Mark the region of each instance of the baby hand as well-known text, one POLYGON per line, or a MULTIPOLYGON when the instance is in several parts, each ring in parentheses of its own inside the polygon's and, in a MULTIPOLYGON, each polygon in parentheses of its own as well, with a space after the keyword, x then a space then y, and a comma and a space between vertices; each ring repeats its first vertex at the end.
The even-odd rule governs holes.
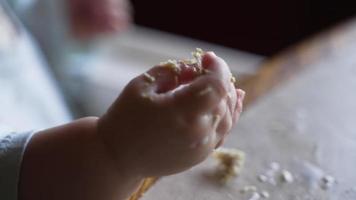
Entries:
POLYGON ((202 68, 205 73, 201 74, 193 67, 180 63, 177 69, 170 68, 166 66, 155 66, 147 72, 137 77, 130 82, 116 101, 104 116, 99 120, 98 131, 104 142, 118 164, 127 166, 141 176, 163 176, 183 171, 201 162, 216 148, 222 144, 227 134, 231 129, 233 124, 237 121, 242 110, 242 103, 244 96, 244 91, 237 89, 231 81, 231 73, 226 63, 212 52, 208 52, 202 56, 202 68))

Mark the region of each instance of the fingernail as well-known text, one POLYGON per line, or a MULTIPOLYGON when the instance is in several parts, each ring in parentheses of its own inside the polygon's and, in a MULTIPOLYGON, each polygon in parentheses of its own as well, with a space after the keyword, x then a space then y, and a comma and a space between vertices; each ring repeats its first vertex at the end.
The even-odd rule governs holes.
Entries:
POLYGON ((245 97, 246 93, 244 90, 240 89, 238 89, 238 92, 241 99, 243 101, 245 97))

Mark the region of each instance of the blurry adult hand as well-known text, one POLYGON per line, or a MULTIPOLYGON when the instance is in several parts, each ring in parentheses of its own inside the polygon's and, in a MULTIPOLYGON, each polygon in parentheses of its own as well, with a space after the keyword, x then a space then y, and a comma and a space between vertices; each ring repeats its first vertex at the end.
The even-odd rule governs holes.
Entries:
POLYGON ((67 0, 68 9, 71 32, 75 37, 80 38, 91 38, 103 33, 110 33, 119 32, 125 30, 130 23, 131 19, 130 4, 127 0, 67 0))

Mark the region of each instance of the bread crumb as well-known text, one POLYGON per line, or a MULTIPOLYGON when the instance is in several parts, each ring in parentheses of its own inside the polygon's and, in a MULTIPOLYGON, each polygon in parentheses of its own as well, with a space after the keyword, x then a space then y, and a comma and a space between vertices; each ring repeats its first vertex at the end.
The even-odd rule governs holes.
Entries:
POLYGON ((240 150, 236 149, 233 149, 222 148, 215 150, 215 151, 213 155, 219 162, 218 171, 218 175, 220 179, 223 183, 226 183, 233 178, 234 178, 240 174, 242 170, 244 164, 245 158, 245 153, 240 150))
POLYGON ((290 174, 292 173, 286 170, 284 170, 282 171, 282 175, 281 177, 284 182, 288 183, 292 183, 294 180, 294 178, 292 174, 290 174))
POLYGON ((181 64, 183 64, 191 66, 196 73, 201 74, 205 73, 205 71, 202 67, 202 58, 205 52, 200 48, 196 48, 196 50, 191 53, 193 57, 192 59, 185 59, 179 60, 171 59, 167 61, 163 62, 162 61, 159 65, 161 66, 170 68, 179 74, 181 71, 180 67, 178 66, 181 64))
POLYGON ((199 93, 200 97, 201 96, 205 95, 213 91, 213 89, 209 86, 207 87, 201 91, 199 93))
POLYGON ((198 65, 199 66, 203 65, 202 64, 202 56, 203 56, 205 52, 200 48, 196 48, 196 49, 193 53, 192 51, 192 55, 195 60, 195 61, 198 65))
POLYGON ((335 178, 329 175, 326 175, 321 179, 322 183, 321 188, 325 190, 327 190, 331 188, 335 183, 336 182, 335 178))
POLYGON ((268 199, 270 196, 270 194, 266 191, 265 190, 260 193, 260 194, 264 199, 268 199))
POLYGON ((268 177, 264 175, 260 175, 257 177, 260 182, 264 182, 263 183, 268 181, 268 177))
POLYGON ((243 194, 249 192, 256 192, 257 191, 257 187, 252 185, 247 185, 249 186, 245 186, 239 191, 243 194))
POLYGON ((141 94, 142 98, 146 99, 150 99, 148 100, 153 101, 153 97, 150 95, 146 93, 143 93, 141 94))
POLYGON ((232 75, 230 79, 230 81, 234 84, 237 82, 235 77, 232 75))
POLYGON ((249 199, 250 200, 259 200, 261 197, 262 196, 258 193, 256 192, 255 191, 249 199))
POLYGON ((146 72, 143 74, 147 81, 149 81, 151 83, 155 82, 156 78, 155 80, 155 77, 152 76, 146 72))
POLYGON ((169 60, 165 62, 161 62, 159 65, 163 67, 166 67, 171 69, 178 74, 180 73, 180 70, 178 61, 173 59, 169 59, 169 60))

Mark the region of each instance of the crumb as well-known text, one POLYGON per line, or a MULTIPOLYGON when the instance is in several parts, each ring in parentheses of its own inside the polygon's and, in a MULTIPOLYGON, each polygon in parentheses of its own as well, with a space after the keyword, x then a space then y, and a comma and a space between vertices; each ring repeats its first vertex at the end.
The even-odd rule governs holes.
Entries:
POLYGON ((163 67, 166 67, 171 69, 178 74, 180 73, 180 70, 178 61, 173 59, 169 59, 169 60, 165 62, 161 62, 159 65, 163 67))
POLYGON ((292 183, 294 180, 294 178, 292 174, 290 174, 292 173, 286 170, 284 170, 282 171, 282 175, 281 177, 284 182, 288 183, 292 183))
POLYGON ((148 100, 153 101, 153 97, 150 95, 146 93, 143 93, 141 94, 142 98, 146 99, 150 99, 148 100))
POLYGON ((180 62, 188 65, 192 65, 196 63, 195 60, 196 59, 182 59, 184 60, 180 60, 180 62))
POLYGON ((158 65, 165 67, 170 67, 174 68, 178 66, 178 62, 177 61, 173 59, 169 59, 168 61, 162 62, 158 65))
POLYGON ((234 84, 237 82, 235 77, 232 75, 230 79, 230 81, 234 84))
POLYGON ((201 96, 206 95, 206 94, 211 92, 213 89, 212 88, 208 86, 209 87, 207 87, 203 90, 199 92, 199 96, 200 94, 201 96))
POLYGON ((257 177, 260 182, 264 182, 263 183, 268 181, 268 177, 264 175, 260 175, 257 177))
POLYGON ((196 50, 191 53, 193 57, 194 58, 188 59, 177 60, 171 59, 165 62, 162 62, 158 65, 165 67, 167 67, 173 70, 177 73, 179 74, 181 70, 179 66, 181 64, 183 64, 191 66, 194 71, 199 74, 203 74, 207 71, 202 68, 202 58, 205 52, 201 49, 200 48, 196 48, 196 50))
POLYGON ((248 186, 246 186, 241 189, 240 192, 244 194, 244 193, 251 192, 256 192, 257 190, 256 186, 250 185, 248 186))
POLYGON ((230 72, 231 77, 230 78, 231 84, 232 82, 235 87, 237 84, 237 80, 235 76, 231 73, 230 72))
POLYGON ((145 72, 143 75, 144 75, 144 76, 147 80, 148 81, 151 83, 155 82, 156 78, 155 80, 155 77, 154 77, 149 74, 145 72))
POLYGON ((201 62, 202 60, 202 56, 203 56, 205 52, 200 48, 196 48, 196 49, 193 53, 192 51, 192 55, 198 65, 199 66, 203 65, 202 64, 201 62))
POLYGON ((249 199, 250 200, 259 200, 261 197, 262 196, 258 193, 256 192, 255 191, 249 199))
POLYGON ((263 191, 259 194, 265 199, 267 199, 271 196, 270 195, 267 191, 263 191))
POLYGON ((327 190, 331 188, 335 183, 336 182, 335 178, 329 175, 326 175, 321 179, 322 183, 321 188, 325 190, 327 190))
POLYGON ((221 181, 225 183, 232 179, 240 174, 244 163, 245 157, 245 153, 240 150, 235 149, 231 149, 221 148, 217 150, 216 150, 213 155, 219 162, 218 174, 221 181))

